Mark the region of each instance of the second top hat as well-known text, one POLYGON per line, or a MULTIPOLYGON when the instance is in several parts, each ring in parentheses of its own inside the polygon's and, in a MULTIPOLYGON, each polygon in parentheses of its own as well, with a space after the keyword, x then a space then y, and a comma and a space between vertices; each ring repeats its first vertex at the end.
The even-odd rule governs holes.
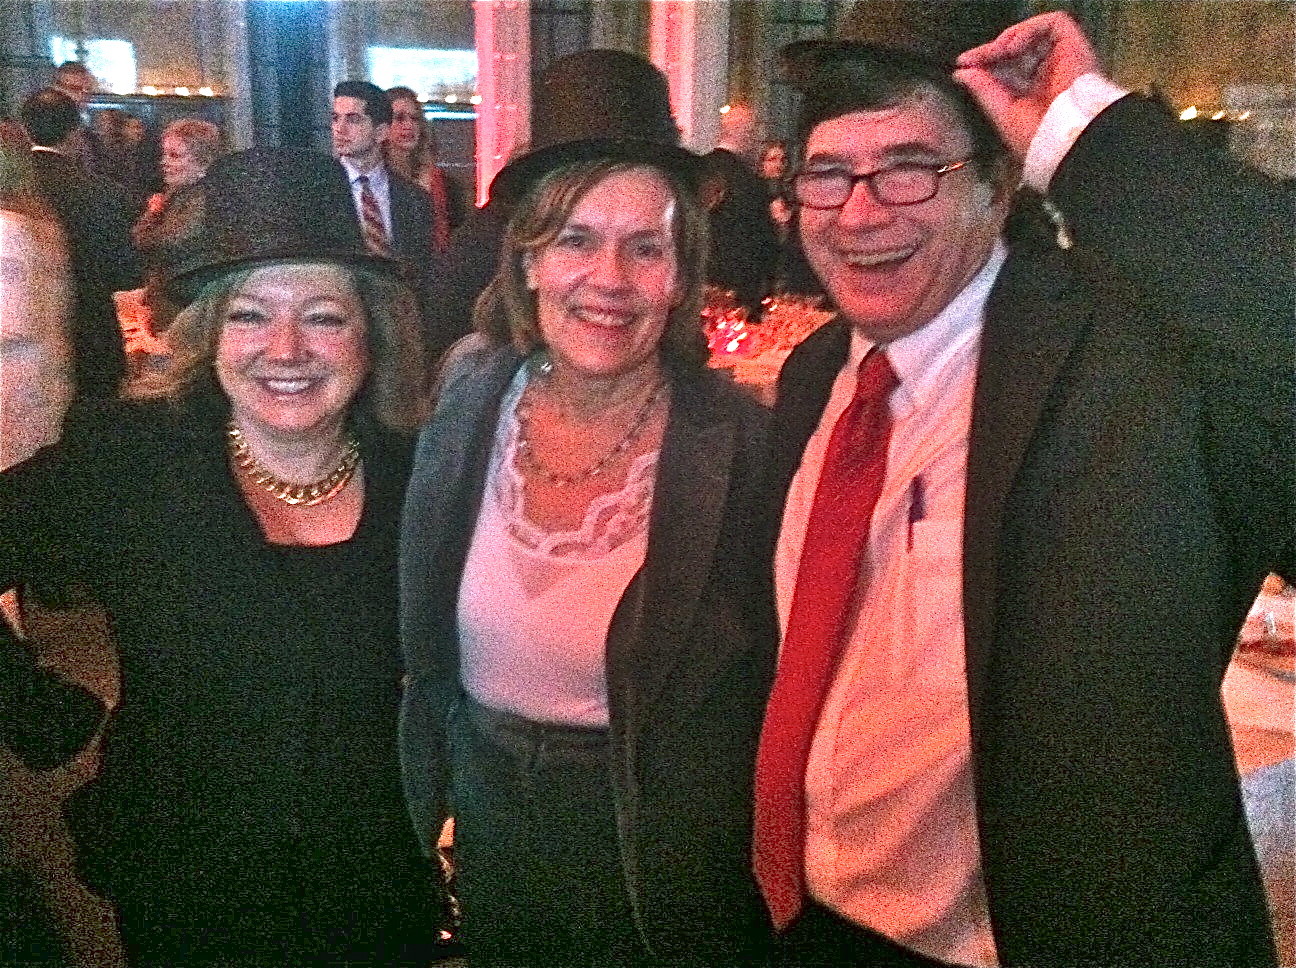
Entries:
POLYGON ((166 296, 182 306, 192 301, 207 283, 232 270, 261 263, 289 261, 327 261, 375 268, 395 273, 398 265, 391 259, 373 254, 365 247, 347 176, 338 161, 316 152, 290 148, 254 148, 219 158, 199 183, 193 218, 169 252, 163 274, 166 296))
POLYGON ((574 162, 610 157, 656 165, 693 184, 700 170, 698 156, 679 146, 679 131, 671 111, 668 85, 665 76, 650 62, 634 54, 612 49, 594 49, 577 52, 558 59, 546 70, 533 93, 530 149, 504 166, 491 185, 491 196, 510 204, 548 172, 574 162))

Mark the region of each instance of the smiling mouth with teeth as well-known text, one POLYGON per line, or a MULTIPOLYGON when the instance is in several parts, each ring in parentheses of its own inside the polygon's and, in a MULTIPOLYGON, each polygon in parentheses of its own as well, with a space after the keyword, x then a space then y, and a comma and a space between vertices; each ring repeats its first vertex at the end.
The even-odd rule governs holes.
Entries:
POLYGON ((902 249, 896 249, 874 253, 855 253, 844 255, 844 261, 851 266, 861 268, 870 268, 898 263, 907 259, 917 251, 916 247, 907 247, 902 249))
POLYGON ((302 392, 313 386, 316 381, 308 378, 297 378, 291 379, 277 378, 261 378, 259 382, 271 392, 281 394, 293 394, 302 392))
POLYGON ((587 324, 608 328, 617 328, 628 325, 633 321, 633 316, 627 313, 603 312, 605 311, 575 309, 572 314, 580 321, 587 324))

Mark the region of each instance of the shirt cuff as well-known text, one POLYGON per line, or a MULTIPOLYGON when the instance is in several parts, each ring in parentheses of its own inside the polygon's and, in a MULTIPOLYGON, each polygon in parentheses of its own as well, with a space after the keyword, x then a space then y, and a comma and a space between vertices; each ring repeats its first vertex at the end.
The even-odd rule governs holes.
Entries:
POLYGON ((1063 92, 1055 98, 1042 119, 1026 154, 1022 180, 1025 185, 1045 195, 1053 176, 1063 159, 1090 123, 1109 106, 1129 93, 1108 79, 1096 73, 1088 73, 1079 77, 1063 92))

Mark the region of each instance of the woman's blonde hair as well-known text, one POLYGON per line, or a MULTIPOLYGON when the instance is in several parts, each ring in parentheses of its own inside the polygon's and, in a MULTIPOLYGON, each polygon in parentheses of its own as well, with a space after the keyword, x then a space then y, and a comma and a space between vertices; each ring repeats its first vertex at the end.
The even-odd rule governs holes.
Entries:
POLYGON ((383 146, 384 158, 388 166, 408 180, 421 184, 424 174, 438 164, 439 142, 433 128, 422 115, 422 104, 413 90, 402 85, 384 91, 394 111, 398 101, 410 101, 419 109, 418 140, 408 154, 396 150, 389 141, 383 146))
POLYGON ((696 199, 679 180, 661 168, 638 161, 603 160, 568 165, 546 175, 518 205, 511 219, 502 244, 497 274, 475 304, 473 319, 476 329, 499 343, 512 343, 519 352, 528 354, 545 346, 538 319, 536 297, 527 284, 527 263, 557 238, 583 196, 606 179, 619 173, 647 171, 667 184, 673 198, 668 214, 674 243, 679 302, 671 309, 660 345, 663 361, 676 367, 701 368, 708 354, 700 316, 703 303, 707 252, 709 248, 707 218, 696 199))
MULTIPOLYGON (((429 412, 429 380, 416 302, 407 288, 384 272, 340 264, 350 281, 365 312, 370 372, 353 405, 353 415, 391 429, 412 430, 420 426, 429 412)), ((179 313, 166 334, 172 355, 162 369, 145 374, 128 384, 123 394, 126 398, 181 401, 193 396, 220 394, 213 367, 227 303, 263 264, 234 270, 208 283, 194 301, 179 313)))

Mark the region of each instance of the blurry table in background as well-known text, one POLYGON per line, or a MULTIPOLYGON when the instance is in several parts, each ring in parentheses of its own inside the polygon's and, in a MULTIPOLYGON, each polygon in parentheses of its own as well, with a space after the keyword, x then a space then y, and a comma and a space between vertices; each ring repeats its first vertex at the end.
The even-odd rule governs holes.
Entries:
POLYGON ((821 307, 822 298, 783 293, 765 298, 759 319, 751 320, 745 308, 738 305, 733 293, 708 286, 706 303, 702 315, 710 353, 709 366, 728 375, 767 406, 773 405, 778 375, 792 349, 822 325, 834 318, 835 313, 821 307))

